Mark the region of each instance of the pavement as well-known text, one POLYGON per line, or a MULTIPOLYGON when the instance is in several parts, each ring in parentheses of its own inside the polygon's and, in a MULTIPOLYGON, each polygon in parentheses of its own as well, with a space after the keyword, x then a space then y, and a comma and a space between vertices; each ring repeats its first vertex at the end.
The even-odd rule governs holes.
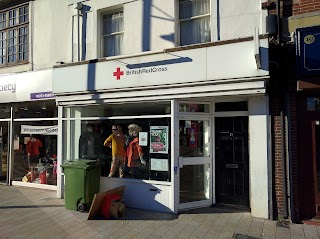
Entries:
POLYGON ((186 211, 177 215, 126 208, 124 217, 117 220, 87 220, 88 213, 82 213, 65 209, 64 204, 64 200, 56 198, 56 192, 54 191, 24 187, 0 185, 0 239, 10 238, 47 239, 75 238, 79 239, 98 238, 112 238, 123 239, 134 238, 141 239, 146 238, 150 239, 159 238, 205 238, 209 239, 218 238, 249 239, 262 238, 285 239, 298 239, 320 238, 320 226, 300 224, 290 224, 289 227, 279 227, 275 221, 261 219, 251 217, 250 212, 244 212, 229 208, 213 207, 186 211))

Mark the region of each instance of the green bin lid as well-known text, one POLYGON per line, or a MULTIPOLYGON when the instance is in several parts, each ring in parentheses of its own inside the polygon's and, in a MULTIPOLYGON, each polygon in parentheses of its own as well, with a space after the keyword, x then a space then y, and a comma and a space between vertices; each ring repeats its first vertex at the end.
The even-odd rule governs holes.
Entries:
POLYGON ((61 166, 61 167, 66 168, 81 168, 86 169, 88 168, 100 166, 99 162, 95 160, 91 160, 79 159, 77 160, 71 160, 64 162, 61 166))

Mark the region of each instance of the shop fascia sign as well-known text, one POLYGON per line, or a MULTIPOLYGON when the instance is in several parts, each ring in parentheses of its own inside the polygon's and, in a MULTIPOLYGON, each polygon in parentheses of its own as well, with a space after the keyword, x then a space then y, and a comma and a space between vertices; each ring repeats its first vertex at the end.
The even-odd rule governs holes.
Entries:
POLYGON ((4 103, 9 102, 17 102, 34 100, 43 99, 53 98, 56 96, 52 92, 52 70, 43 70, 45 71, 28 72, 15 74, 1 75, 0 78, 0 102, 4 103))
POLYGON ((25 125, 21 125, 21 134, 34 135, 57 135, 58 133, 58 127, 57 125, 53 126, 35 126, 25 125))
POLYGON ((145 68, 133 70, 130 70, 122 71, 120 67, 117 67, 116 71, 114 73, 113 71, 113 76, 117 79, 115 80, 120 80, 122 75, 128 75, 145 74, 159 72, 163 72, 168 71, 168 67, 159 67, 145 68))
POLYGON ((113 75, 116 79, 116 80, 120 80, 123 75, 129 76, 132 75, 153 74, 151 73, 163 73, 168 71, 168 65, 183 63, 192 62, 192 59, 189 57, 179 57, 175 59, 166 59, 158 61, 144 63, 136 64, 127 64, 126 66, 127 70, 122 70, 121 67, 117 67, 115 71, 114 70, 113 75))
POLYGON ((0 83, 0 92, 4 92, 15 93, 16 91, 16 83, 13 83, 8 82, 4 83, 0 83))

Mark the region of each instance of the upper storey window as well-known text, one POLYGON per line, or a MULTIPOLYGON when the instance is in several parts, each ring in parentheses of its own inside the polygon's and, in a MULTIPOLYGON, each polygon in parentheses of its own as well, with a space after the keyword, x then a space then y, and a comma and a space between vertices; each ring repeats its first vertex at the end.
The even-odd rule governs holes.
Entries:
POLYGON ((210 14, 210 0, 179 0, 179 11, 180 33, 180 45, 187 45, 207 42, 211 42, 211 37, 210 14))
POLYGON ((6 65, 18 63, 27 62, 28 60, 28 48, 29 14, 29 8, 27 4, 20 6, 0 11, 0 65, 6 65))
POLYGON ((103 55, 104 57, 122 55, 123 45, 124 26, 123 21, 123 10, 118 10, 110 13, 104 14, 102 17, 102 25, 103 29, 102 33, 103 55))

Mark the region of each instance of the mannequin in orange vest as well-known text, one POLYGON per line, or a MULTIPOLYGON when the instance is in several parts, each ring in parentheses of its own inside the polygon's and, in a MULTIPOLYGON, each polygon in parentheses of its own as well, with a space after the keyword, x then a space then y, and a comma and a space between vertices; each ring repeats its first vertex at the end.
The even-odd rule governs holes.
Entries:
POLYGON ((141 174, 140 170, 145 164, 146 166, 146 162, 143 158, 143 152, 141 147, 139 144, 139 140, 138 135, 141 130, 140 126, 136 124, 130 124, 128 127, 129 136, 127 140, 125 145, 127 157, 128 163, 127 161, 127 166, 129 167, 131 172, 131 176, 134 178, 142 178, 142 174, 141 174))

